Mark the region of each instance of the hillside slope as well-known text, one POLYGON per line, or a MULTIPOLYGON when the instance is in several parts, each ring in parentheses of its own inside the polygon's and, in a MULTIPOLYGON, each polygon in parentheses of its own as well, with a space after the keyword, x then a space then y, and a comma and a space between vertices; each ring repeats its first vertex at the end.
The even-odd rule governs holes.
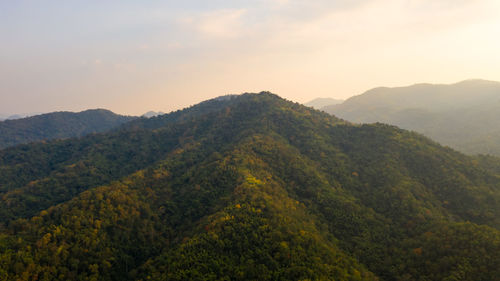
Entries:
POLYGON ((492 170, 485 170, 477 160, 441 146, 420 135, 385 125, 352 125, 329 115, 282 99, 267 92, 211 100, 181 111, 149 119, 138 119, 111 133, 39 144, 20 146, 0 151, 0 185, 2 194, 0 208, 4 225, 0 233, 0 276, 2 280, 356 280, 498 280, 500 263, 500 177, 492 170))
POLYGON ((315 99, 310 101, 304 104, 304 105, 317 109, 321 109, 327 106, 333 105, 340 104, 344 101, 343 100, 330 98, 317 98, 315 99))
POLYGON ((480 80, 470 80, 451 85, 442 85, 420 84, 408 87, 392 88, 376 88, 358 96, 353 97, 340 104, 322 108, 327 112, 352 122, 365 123, 382 122, 421 133, 441 143, 470 154, 487 154, 500 155, 500 120, 497 115, 500 110, 500 83, 480 80))
POLYGON ((11 146, 45 140, 78 137, 92 133, 104 132, 134 119, 133 117, 117 115, 110 111, 101 109, 87 110, 79 113, 67 112, 57 112, 39 115, 20 119, 0 121, 0 149, 11 146))

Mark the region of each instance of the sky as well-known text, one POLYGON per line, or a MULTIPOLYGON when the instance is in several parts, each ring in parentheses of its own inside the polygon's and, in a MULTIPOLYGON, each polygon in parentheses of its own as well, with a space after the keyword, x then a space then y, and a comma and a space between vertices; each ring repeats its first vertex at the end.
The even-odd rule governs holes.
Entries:
POLYGON ((467 79, 500 80, 500 1, 496 0, 208 0, 159 1, 147 0, 84 0, 0 0, 0 114, 61 111, 78 111, 90 108, 106 108, 121 114, 139 115, 150 110, 169 112, 221 95, 249 92, 270 91, 290 100, 305 103, 317 97, 347 98, 378 86, 403 86, 418 83, 452 83, 467 79))

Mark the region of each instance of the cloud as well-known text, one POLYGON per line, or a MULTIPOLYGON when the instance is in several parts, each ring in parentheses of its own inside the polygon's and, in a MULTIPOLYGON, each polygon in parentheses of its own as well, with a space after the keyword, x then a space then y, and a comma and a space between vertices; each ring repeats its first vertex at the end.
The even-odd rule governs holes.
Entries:
POLYGON ((212 38, 234 38, 242 35, 244 27, 243 18, 248 11, 245 9, 223 9, 204 12, 198 12, 178 19, 178 22, 185 27, 205 37, 212 38))
POLYGON ((493 0, 443 0, 439 1, 431 0, 411 0, 407 1, 391 0, 329 1, 321 1, 307 2, 300 0, 289 0, 283 10, 277 11, 274 17, 266 23, 266 29, 271 34, 268 39, 276 45, 290 43, 302 46, 308 43, 321 47, 326 45, 315 43, 331 40, 337 40, 338 44, 344 44, 352 40, 369 44, 370 40, 378 44, 385 42, 383 41, 405 40, 409 37, 419 38, 452 29, 460 29, 468 25, 484 21, 495 17, 491 11, 495 11, 499 4, 495 4, 493 0))
POLYGON ((29 18, 23 9, 0 19, 0 30, 7 39, 0 47, 5 63, 0 66, 0 93, 58 92, 99 92, 112 92, 119 96, 121 92, 141 92, 147 87, 157 89, 159 97, 165 91, 180 93, 187 97, 191 93, 210 95, 266 88, 284 94, 316 93, 326 95, 335 91, 353 95, 370 87, 391 83, 403 84, 428 80, 444 82, 467 78, 464 72, 492 79, 498 76, 498 51, 500 42, 495 35, 500 27, 498 15, 500 0, 256 0, 168 1, 108 1, 64 6, 64 12, 39 12, 45 5, 30 6, 29 18), (62 88, 59 77, 67 77, 68 85, 62 88), (34 83, 19 83, 19 76, 34 83), (70 58, 86 58, 82 62, 70 58))

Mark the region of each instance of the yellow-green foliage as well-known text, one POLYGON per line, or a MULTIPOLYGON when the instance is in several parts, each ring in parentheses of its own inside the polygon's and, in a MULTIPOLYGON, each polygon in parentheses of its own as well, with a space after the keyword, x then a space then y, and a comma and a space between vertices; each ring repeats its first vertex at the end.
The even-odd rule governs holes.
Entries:
POLYGON ((498 280, 500 264, 500 181, 496 158, 470 158, 413 133, 382 124, 354 126, 326 114, 280 99, 269 92, 211 101, 157 118, 137 120, 112 133, 11 148, 0 152, 0 280, 438 280, 498 280))

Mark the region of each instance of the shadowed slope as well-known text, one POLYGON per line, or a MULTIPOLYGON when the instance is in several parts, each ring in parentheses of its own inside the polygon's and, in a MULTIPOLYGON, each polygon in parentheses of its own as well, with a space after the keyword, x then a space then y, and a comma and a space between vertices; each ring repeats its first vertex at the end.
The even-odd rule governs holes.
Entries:
POLYGON ((117 115, 110 111, 101 109, 87 110, 79 113, 65 112, 57 112, 39 115, 20 119, 12 120, 0 121, 0 149, 14 145, 47 140, 78 137, 93 133, 104 132, 136 118, 134 117, 117 115))
POLYGON ((422 136, 387 125, 352 125, 321 112, 287 101, 266 92, 212 100, 185 110, 149 119, 137 119, 118 131, 79 139, 19 147, 2 151, 2 168, 13 175, 3 177, 4 194, 0 209, 10 213, 0 239, 0 276, 9 281, 22 277, 55 280, 86 280, 94 278, 102 280, 211 280, 230 279, 253 280, 458 280, 496 280, 500 266, 500 180, 493 170, 486 171, 478 161, 433 142, 422 136), (40 183, 59 181, 63 196, 54 200, 44 195, 53 193, 52 185, 40 183), (18 206, 44 197, 44 203, 28 213, 18 206), (83 160, 86 165, 74 172, 67 166, 83 160), (80 181, 80 189, 65 188, 80 181), (29 155, 40 152, 45 156, 33 159, 29 155), (107 171, 108 177, 101 177, 103 171, 107 171))
POLYGON ((322 108, 327 112, 355 123, 367 123, 380 122, 395 125, 405 129, 413 130, 423 134, 441 143, 471 154, 478 153, 500 155, 500 120, 497 116, 500 111, 500 83, 496 82, 479 80, 469 80, 450 85, 419 84, 407 87, 391 88, 376 88, 358 96, 353 97, 340 104, 322 108))

